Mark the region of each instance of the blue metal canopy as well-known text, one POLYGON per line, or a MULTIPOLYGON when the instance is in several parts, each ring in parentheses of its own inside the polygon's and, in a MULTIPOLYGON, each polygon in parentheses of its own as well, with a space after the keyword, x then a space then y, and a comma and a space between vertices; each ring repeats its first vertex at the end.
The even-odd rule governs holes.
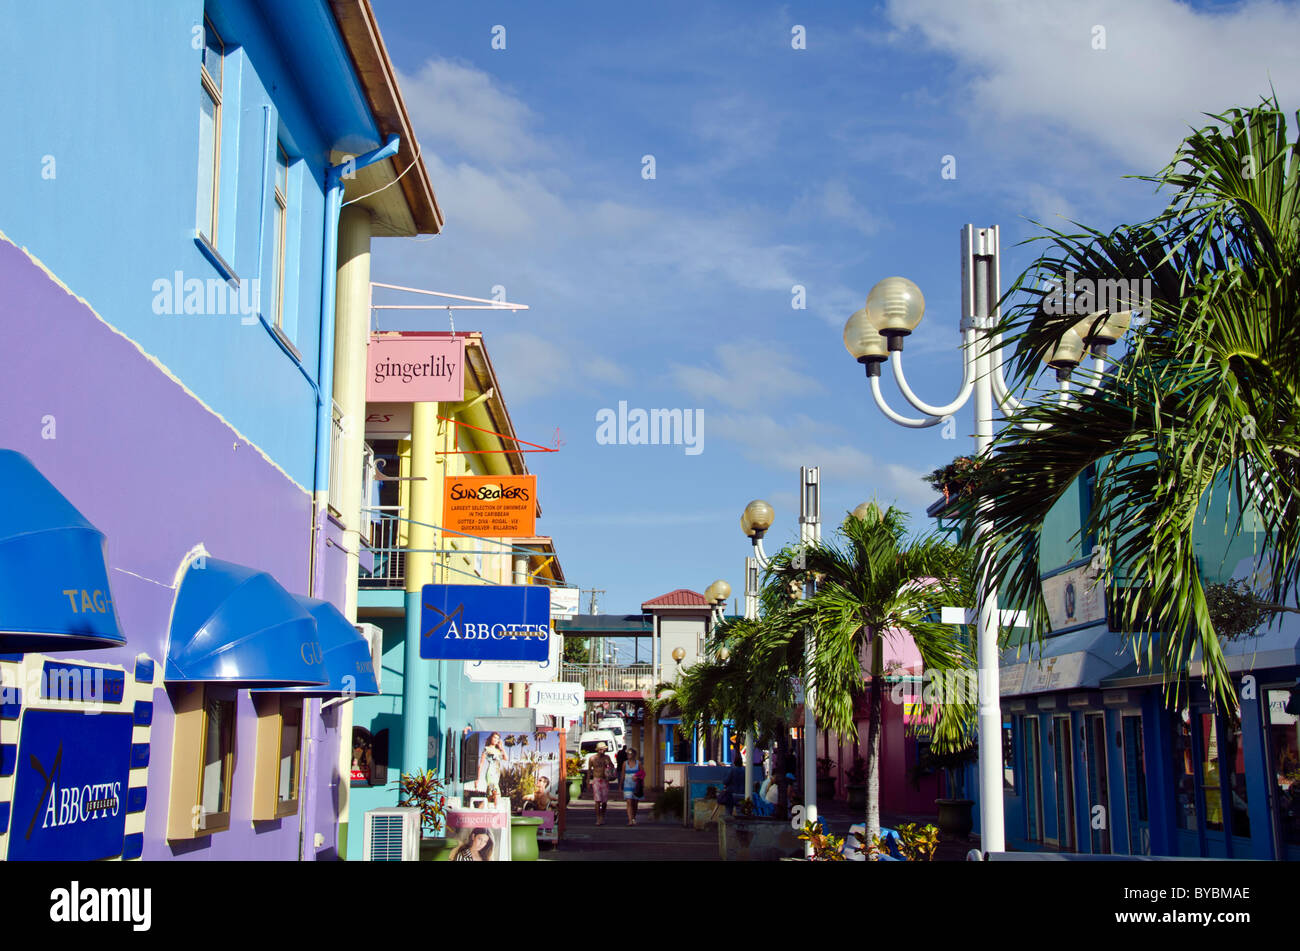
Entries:
POLYGON ((167 681, 214 682, 249 688, 325 685, 327 678, 315 619, 270 575, 241 565, 204 556, 191 561, 181 581, 173 608, 165 673, 167 681))
POLYGON ((376 680, 370 647, 367 641, 335 606, 327 601, 301 596, 294 596, 296 601, 315 619, 328 683, 321 687, 292 687, 280 688, 270 692, 300 694, 315 696, 372 696, 380 693, 376 680))
POLYGON ((105 537, 40 472, 27 457, 17 451, 0 449, 0 614, 0 651, 33 651, 78 650, 119 646, 125 643, 110 590, 105 537))

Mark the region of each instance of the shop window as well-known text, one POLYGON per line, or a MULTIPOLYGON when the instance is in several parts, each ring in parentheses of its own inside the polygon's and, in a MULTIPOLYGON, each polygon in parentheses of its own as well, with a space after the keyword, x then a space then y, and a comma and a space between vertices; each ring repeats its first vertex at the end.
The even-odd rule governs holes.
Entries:
POLYGON ((382 786, 387 784, 388 730, 381 730, 373 734, 363 727, 353 727, 353 751, 351 771, 351 784, 355 786, 382 786))
POLYGON ((1149 814, 1146 783, 1145 759, 1141 717, 1137 715, 1124 715, 1122 720, 1126 799, 1128 813, 1129 853, 1135 855, 1150 854, 1149 830, 1149 814))
POLYGON ((256 820, 275 820, 298 812, 304 700, 300 697, 286 694, 254 694, 254 705, 257 716, 257 733, 252 818, 256 820))
POLYGON ((1280 841, 1291 847, 1300 846, 1300 717, 1286 710, 1292 695, 1291 689, 1267 690, 1269 716, 1267 724, 1272 777, 1276 787, 1275 793, 1280 841))
POLYGON ((174 701, 176 716, 173 749, 171 791, 167 838, 173 840, 197 838, 228 829, 230 822, 231 796, 235 766, 236 710, 235 692, 231 689, 199 684, 177 686, 174 701))
POLYGON ((1196 762, 1192 745, 1191 716, 1189 710, 1177 715, 1173 724, 1171 750, 1172 768, 1175 784, 1177 806, 1175 819, 1178 829, 1194 831, 1198 828, 1198 811, 1196 791, 1196 762))
POLYGON ((1058 846, 1062 851, 1075 851, 1075 810, 1074 765, 1071 720, 1069 716, 1056 716, 1052 722, 1052 736, 1054 752, 1056 798, 1056 811, 1058 846))
POLYGON ((1016 794, 1015 741, 1014 722, 1010 719, 1004 719, 1002 726, 1002 740, 1004 791, 1016 794))
POLYGON ((1023 717, 1022 722, 1025 744, 1025 755, 1026 775, 1025 794, 1026 838, 1032 842, 1041 842, 1043 838, 1042 818, 1043 800, 1041 776, 1042 759, 1039 717, 1023 717))

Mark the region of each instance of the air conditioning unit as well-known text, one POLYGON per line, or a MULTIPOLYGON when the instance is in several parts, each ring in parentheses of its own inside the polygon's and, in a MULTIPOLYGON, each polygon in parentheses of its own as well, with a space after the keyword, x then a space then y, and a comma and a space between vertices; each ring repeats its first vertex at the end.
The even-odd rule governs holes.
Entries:
POLYGON ((371 810, 364 813, 363 861, 419 861, 421 833, 421 810, 411 807, 396 807, 371 810))
POLYGON ((372 667, 377 687, 382 695, 381 673, 382 669, 382 629, 376 625, 369 623, 356 623, 355 628, 366 640, 369 645, 372 661, 372 667))

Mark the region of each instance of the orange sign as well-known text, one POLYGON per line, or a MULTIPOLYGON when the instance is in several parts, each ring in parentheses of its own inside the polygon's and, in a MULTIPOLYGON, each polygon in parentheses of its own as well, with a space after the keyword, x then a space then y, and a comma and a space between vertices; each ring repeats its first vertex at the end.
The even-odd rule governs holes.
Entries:
POLYGON ((482 537, 532 537, 535 533, 536 491, 536 475, 474 476, 448 477, 444 483, 443 527, 449 530, 482 537))

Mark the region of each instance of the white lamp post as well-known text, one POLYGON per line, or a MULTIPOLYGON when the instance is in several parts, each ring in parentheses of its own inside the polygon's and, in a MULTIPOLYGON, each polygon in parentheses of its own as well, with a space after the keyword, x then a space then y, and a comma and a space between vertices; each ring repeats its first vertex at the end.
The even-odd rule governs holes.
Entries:
MULTIPOLYGON (((815 687, 810 676, 815 647, 814 635, 809 630, 805 638, 804 712, 804 817, 807 822, 817 823, 815 687)), ((821 542, 819 467, 801 467, 800 488, 800 542, 805 548, 821 542)), ((747 505, 741 517, 742 530, 751 540, 757 565, 765 569, 769 563, 762 544, 762 538, 774 519, 774 510, 764 500, 754 500, 747 505)), ((815 582, 809 576, 805 582, 804 597, 810 597, 815 591, 815 582)), ((752 775, 747 767, 746 780, 747 795, 752 786, 752 775)), ((810 841, 805 848, 806 855, 811 855, 812 845, 810 841)), ((757 592, 755 580, 754 602, 756 611, 757 592)), ((751 602, 747 591, 747 606, 751 602)), ((749 576, 747 563, 747 584, 749 576)))
MULTIPOLYGON (((902 277, 887 277, 872 288, 864 308, 854 313, 845 324, 844 342, 852 357, 864 364, 874 400, 888 419, 907 428, 926 428, 946 421, 974 395, 976 455, 983 455, 992 443, 994 399, 1005 416, 1021 408, 1021 404, 1010 392, 1003 373, 1000 335, 994 331, 1000 315, 999 228, 976 229, 968 223, 962 230, 962 314, 963 378, 959 395, 949 404, 934 407, 914 395, 902 371, 902 353, 905 337, 915 329, 924 314, 924 299, 917 285, 902 277), (917 418, 900 415, 887 404, 880 389, 880 364, 889 360, 898 386, 906 401, 924 416, 917 418)), ((979 717, 979 766, 982 847, 986 852, 1005 851, 998 655, 998 609, 996 588, 982 576, 979 583, 977 616, 979 717)), ((1101 382, 1105 369, 1105 347, 1121 338, 1129 325, 1130 312, 1088 314, 1066 333, 1045 360, 1056 372, 1061 403, 1069 402, 1069 377, 1089 346, 1093 357, 1093 378, 1084 392, 1090 393, 1101 382)), ((980 501, 975 542, 981 545, 987 530, 987 501, 980 501)), ((1026 428, 1043 429, 1043 424, 1026 424, 1026 428)))

